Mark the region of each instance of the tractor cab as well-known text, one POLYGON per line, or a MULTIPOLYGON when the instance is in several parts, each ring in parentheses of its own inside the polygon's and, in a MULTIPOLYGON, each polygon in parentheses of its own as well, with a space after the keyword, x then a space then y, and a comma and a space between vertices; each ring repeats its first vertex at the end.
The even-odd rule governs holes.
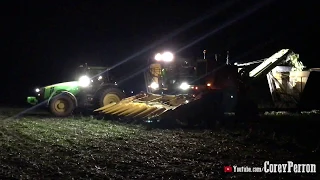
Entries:
POLYGON ((170 61, 160 61, 150 64, 148 71, 145 72, 145 79, 148 86, 148 92, 159 94, 187 94, 190 84, 194 82, 196 78, 196 73, 195 68, 193 62, 189 59, 182 58, 177 56, 174 60, 170 61))
POLYGON ((196 71, 194 63, 192 60, 183 58, 177 58, 177 62, 172 66, 174 67, 165 69, 166 75, 165 73, 164 80, 164 85, 165 85, 170 89, 177 93, 182 94, 188 93, 188 90, 191 85, 195 83, 196 79, 196 71))
POLYGON ((100 86, 106 84, 115 84, 114 78, 111 76, 110 75, 109 71, 107 71, 107 67, 97 66, 89 66, 86 64, 84 65, 80 65, 77 70, 76 73, 76 79, 80 81, 80 83, 82 79, 84 83, 89 81, 91 86, 94 87, 100 86))
POLYGON ((107 67, 93 66, 89 66, 86 64, 84 65, 80 65, 77 70, 76 72, 77 78, 78 78, 82 76, 87 76, 93 80, 97 80, 102 82, 103 81, 109 81, 110 79, 108 74, 107 67))

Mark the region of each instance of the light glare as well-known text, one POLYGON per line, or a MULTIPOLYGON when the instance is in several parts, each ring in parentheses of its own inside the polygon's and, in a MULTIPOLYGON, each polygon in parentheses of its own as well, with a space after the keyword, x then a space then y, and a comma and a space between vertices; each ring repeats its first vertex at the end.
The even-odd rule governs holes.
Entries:
POLYGON ((190 85, 188 83, 184 82, 182 84, 181 82, 180 89, 185 90, 189 89, 190 85))
POLYGON ((155 82, 152 82, 150 86, 152 89, 158 89, 159 88, 159 84, 155 82))
POLYGON ((78 81, 80 86, 82 87, 86 87, 89 86, 90 82, 90 78, 87 76, 82 76, 78 79, 80 80, 78 81))
POLYGON ((155 56, 155 60, 157 61, 161 61, 162 59, 162 55, 159 53, 158 52, 155 56))
POLYGON ((173 61, 174 57, 174 55, 170 52, 163 52, 165 53, 160 54, 162 53, 157 53, 154 58, 156 61, 160 61, 169 62, 173 61))
POLYGON ((163 61, 167 62, 171 62, 172 61, 174 57, 172 53, 170 52, 167 52, 163 53, 162 57, 163 61))

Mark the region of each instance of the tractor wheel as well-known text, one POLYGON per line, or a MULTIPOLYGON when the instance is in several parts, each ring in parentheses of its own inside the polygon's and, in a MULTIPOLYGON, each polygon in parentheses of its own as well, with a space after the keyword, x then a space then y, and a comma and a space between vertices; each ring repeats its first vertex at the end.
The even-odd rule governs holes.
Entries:
POLYGON ((99 107, 102 107, 111 103, 117 103, 121 101, 125 96, 125 95, 120 89, 114 88, 108 88, 106 89, 101 91, 98 97, 98 103, 99 107))
POLYGON ((70 116, 75 108, 75 104, 73 100, 69 95, 65 94, 59 94, 50 101, 49 108, 50 112, 54 115, 59 117, 63 117, 70 116))

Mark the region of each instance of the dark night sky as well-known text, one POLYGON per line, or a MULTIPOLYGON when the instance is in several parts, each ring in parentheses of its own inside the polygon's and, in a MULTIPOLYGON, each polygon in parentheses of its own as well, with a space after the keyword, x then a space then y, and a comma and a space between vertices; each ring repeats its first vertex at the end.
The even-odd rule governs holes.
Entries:
MULTIPOLYGON (((20 104, 25 102, 26 96, 37 86, 46 85, 72 79, 72 69, 85 62, 94 65, 113 65, 140 51, 147 46, 164 37, 191 20, 202 17, 211 10, 220 6, 223 1, 209 0, 186 1, 178 0, 142 0, 110 1, 49 1, 3 1, 1 5, 2 41, 1 52, 2 56, 1 85, 1 96, 0 103, 20 104)), ((274 52, 282 48, 290 48, 301 55, 302 61, 308 66, 320 66, 316 58, 316 40, 318 16, 315 9, 316 3, 309 3, 316 1, 301 1, 307 3, 300 3, 300 1, 276 0, 254 13, 235 22, 179 53, 179 55, 189 57, 202 57, 202 49, 207 49, 207 54, 220 53, 229 50, 232 58, 241 57, 241 61, 249 61, 269 56, 274 52), (248 51, 252 52, 243 56, 248 51)), ((205 34, 218 28, 243 13, 259 1, 253 0, 240 0, 232 6, 222 11, 191 28, 134 58, 129 62, 113 70, 116 75, 120 77, 129 74, 142 65, 159 50, 177 50, 205 34)), ((125 84, 134 84, 131 80, 125 84)), ((135 81, 139 80, 138 76, 135 81)))

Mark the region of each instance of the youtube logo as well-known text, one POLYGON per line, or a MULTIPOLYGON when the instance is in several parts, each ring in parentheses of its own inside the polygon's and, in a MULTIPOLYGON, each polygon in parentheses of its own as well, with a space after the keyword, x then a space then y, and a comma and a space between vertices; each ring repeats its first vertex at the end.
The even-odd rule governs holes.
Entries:
POLYGON ((234 171, 232 169, 232 166, 225 166, 224 169, 225 174, 226 173, 234 171))

